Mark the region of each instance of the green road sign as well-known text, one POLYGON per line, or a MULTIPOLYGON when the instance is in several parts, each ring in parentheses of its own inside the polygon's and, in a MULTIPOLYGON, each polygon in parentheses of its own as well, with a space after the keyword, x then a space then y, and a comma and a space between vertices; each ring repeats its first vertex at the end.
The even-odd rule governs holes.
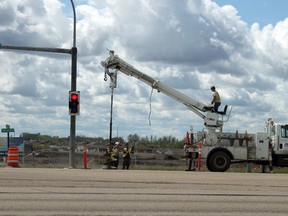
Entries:
POLYGON ((15 132, 14 128, 2 128, 1 131, 3 133, 7 132, 5 133, 10 132, 15 132))

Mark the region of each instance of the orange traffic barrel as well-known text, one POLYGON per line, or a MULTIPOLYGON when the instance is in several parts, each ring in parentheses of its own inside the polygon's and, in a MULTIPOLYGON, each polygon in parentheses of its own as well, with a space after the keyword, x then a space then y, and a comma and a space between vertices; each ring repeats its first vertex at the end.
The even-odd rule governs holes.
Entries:
POLYGON ((7 166, 15 167, 19 167, 19 157, 18 155, 19 151, 17 147, 9 147, 8 152, 7 162, 7 166))

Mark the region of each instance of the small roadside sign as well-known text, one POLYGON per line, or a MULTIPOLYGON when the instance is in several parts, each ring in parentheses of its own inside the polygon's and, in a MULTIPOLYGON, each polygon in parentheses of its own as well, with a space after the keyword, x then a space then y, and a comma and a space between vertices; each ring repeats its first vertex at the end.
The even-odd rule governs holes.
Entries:
POLYGON ((14 128, 2 128, 1 131, 3 133, 11 132, 15 132, 14 128))
POLYGON ((9 149, 9 133, 11 132, 15 132, 14 128, 10 128, 10 125, 6 124, 6 128, 2 128, 1 131, 3 133, 7 133, 7 149, 9 149))

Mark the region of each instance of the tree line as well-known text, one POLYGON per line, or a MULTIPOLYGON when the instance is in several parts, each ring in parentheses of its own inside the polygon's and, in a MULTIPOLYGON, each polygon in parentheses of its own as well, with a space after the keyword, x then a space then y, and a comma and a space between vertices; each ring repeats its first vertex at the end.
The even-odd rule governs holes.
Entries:
MULTIPOLYGON (((159 137, 151 135, 151 136, 140 137, 137 133, 128 135, 127 140, 129 144, 139 147, 162 148, 183 148, 184 139, 180 140, 179 140, 171 135, 169 136, 165 136, 159 137)), ((64 137, 66 138, 56 136, 42 135, 39 133, 34 134, 32 133, 24 133, 21 135, 24 139, 24 141, 28 142, 32 140, 36 140, 46 145, 69 145, 69 137, 64 137)), ((81 145, 85 142, 93 143, 94 142, 100 142, 109 143, 110 141, 111 140, 107 139, 100 137, 99 137, 76 136, 76 145, 81 145)), ((120 141, 118 142, 123 143, 126 141, 121 137, 113 137, 112 140, 113 142, 120 141)))

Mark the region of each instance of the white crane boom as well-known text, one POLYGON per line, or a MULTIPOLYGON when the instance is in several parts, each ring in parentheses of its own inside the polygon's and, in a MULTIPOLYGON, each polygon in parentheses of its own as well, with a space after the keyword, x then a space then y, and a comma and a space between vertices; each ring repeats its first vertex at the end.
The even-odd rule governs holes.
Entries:
POLYGON ((184 104, 187 108, 191 110, 203 119, 204 119, 204 125, 210 129, 212 127, 214 131, 215 128, 222 127, 224 121, 218 121, 218 113, 212 112, 213 110, 208 106, 198 101, 197 101, 182 93, 145 74, 134 68, 134 67, 123 60, 116 55, 114 55, 114 51, 109 51, 109 56, 106 60, 101 62, 101 65, 106 69, 105 73, 109 73, 109 69, 115 69, 129 76, 129 75, 134 77, 140 80, 158 91, 163 93, 172 98, 184 104), (206 111, 206 115, 204 114, 206 111))

